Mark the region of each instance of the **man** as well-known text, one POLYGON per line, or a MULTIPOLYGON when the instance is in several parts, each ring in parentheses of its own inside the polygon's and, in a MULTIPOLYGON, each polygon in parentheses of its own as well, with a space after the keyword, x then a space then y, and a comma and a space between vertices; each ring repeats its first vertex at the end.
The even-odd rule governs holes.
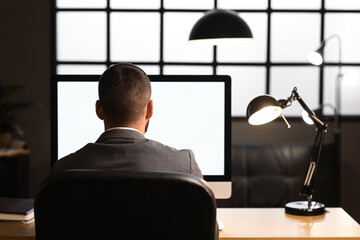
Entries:
POLYGON ((95 143, 90 143, 79 150, 59 160, 54 164, 53 171, 57 171, 67 169, 118 169, 140 171, 167 171, 187 173, 195 175, 202 178, 202 174, 191 150, 178 150, 154 141, 145 138, 144 135, 148 127, 149 121, 153 114, 153 101, 150 99, 151 95, 151 87, 149 78, 143 70, 131 64, 124 64, 112 65, 104 72, 99 81, 99 99, 96 103, 96 113, 99 118, 104 121, 105 131, 95 143))
MULTIPOLYGON (((203 178, 202 174, 195 160, 194 153, 190 150, 177 150, 175 149, 144 137, 146 131, 153 113, 153 101, 150 99, 151 95, 151 87, 149 78, 143 70, 131 64, 124 63, 111 66, 105 71, 100 78, 99 83, 99 99, 96 103, 96 113, 99 118, 104 121, 105 131, 95 143, 89 143, 79 150, 55 162, 52 172, 68 169, 120 169, 134 171, 164 171, 188 173, 203 178)), ((219 234, 217 224, 216 239, 218 239, 219 234)))

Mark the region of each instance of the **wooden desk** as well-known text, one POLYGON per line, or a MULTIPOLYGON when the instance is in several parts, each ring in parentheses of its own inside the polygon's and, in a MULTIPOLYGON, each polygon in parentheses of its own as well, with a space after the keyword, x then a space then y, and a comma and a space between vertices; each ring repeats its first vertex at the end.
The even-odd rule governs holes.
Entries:
MULTIPOLYGON (((323 216, 311 217, 301 217, 284 214, 284 208, 269 208, 265 209, 257 208, 250 209, 246 208, 218 208, 218 220, 224 222, 224 227, 220 234, 220 239, 232 240, 239 239, 247 240, 252 239, 293 239, 302 240, 310 238, 317 239, 360 239, 360 225, 354 220, 341 208, 327 208, 328 213, 323 216)), ((35 240, 35 224, 4 223, 0 223, 0 240, 35 240)))
POLYGON ((251 208, 238 208, 234 209, 228 208, 218 208, 217 220, 224 222, 224 227, 220 234, 220 239, 232 240, 237 239, 306 239, 310 238, 315 239, 360 239, 360 225, 354 220, 341 208, 327 208, 327 212, 324 216, 306 217, 295 216, 286 214, 283 208, 251 208))
POLYGON ((16 223, 0 222, 0 240, 35 240, 35 224, 34 222, 29 224, 16 223))

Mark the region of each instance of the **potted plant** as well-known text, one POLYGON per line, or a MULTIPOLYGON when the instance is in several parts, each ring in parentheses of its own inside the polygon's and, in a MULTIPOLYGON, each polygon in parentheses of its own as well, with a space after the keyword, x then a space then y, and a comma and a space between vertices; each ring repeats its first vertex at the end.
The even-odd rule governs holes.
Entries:
POLYGON ((5 148, 9 146, 11 142, 13 134, 15 133, 21 136, 24 134, 20 127, 16 125, 14 121, 14 117, 13 113, 18 110, 24 108, 34 105, 35 104, 27 101, 9 101, 9 98, 20 89, 23 87, 19 85, 4 85, 0 82, 0 148, 5 148))

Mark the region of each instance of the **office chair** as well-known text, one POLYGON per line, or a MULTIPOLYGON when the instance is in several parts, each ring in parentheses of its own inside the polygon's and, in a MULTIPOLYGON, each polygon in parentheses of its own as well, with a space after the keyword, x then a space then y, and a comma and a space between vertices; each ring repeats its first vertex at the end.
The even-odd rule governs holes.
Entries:
POLYGON ((130 172, 111 170, 69 170, 54 173, 44 180, 37 192, 35 199, 35 218, 36 240, 50 239, 54 240, 63 239, 150 239, 212 240, 216 239, 216 204, 213 193, 204 180, 192 175, 179 173, 157 172, 130 172))

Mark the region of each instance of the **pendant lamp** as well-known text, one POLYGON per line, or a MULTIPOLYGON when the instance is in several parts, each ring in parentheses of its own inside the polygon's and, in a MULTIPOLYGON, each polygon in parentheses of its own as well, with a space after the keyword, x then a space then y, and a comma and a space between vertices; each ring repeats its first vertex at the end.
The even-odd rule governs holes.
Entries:
POLYGON ((215 9, 205 13, 205 15, 197 21, 192 30, 190 34, 189 41, 193 42, 197 41, 206 42, 212 45, 217 45, 223 42, 235 42, 241 40, 248 39, 252 39, 253 37, 250 29, 246 22, 234 11, 217 9, 215 9))

